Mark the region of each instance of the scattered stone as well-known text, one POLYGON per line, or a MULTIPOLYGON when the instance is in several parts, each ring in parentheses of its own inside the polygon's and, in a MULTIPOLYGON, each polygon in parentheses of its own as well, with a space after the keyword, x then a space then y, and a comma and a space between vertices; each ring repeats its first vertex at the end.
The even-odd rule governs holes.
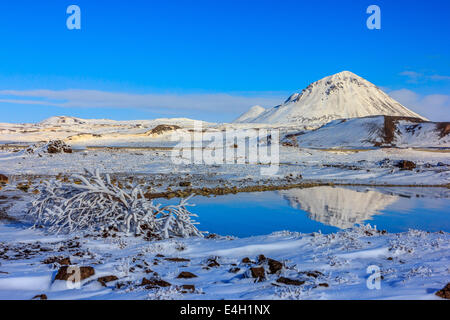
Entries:
POLYGON ((213 233, 209 234, 204 238, 209 239, 214 239, 218 238, 218 235, 213 233))
POLYGON ((267 258, 262 254, 258 256, 258 263, 261 264, 267 261, 267 258))
POLYGON ((250 267, 251 276, 259 281, 263 281, 265 278, 265 271, 264 267, 252 267, 251 269, 250 267))
POLYGON ((109 275, 111 276, 106 276, 100 277, 96 280, 102 284, 102 286, 106 287, 106 285, 109 281, 110 282, 118 280, 118 277, 113 275, 109 275))
POLYGON ((180 273, 177 277, 179 279, 184 279, 194 278, 198 277, 194 274, 190 272, 184 271, 180 273))
POLYGON ((435 295, 444 299, 450 299, 450 283, 446 283, 448 284, 442 289, 436 292, 435 295))
POLYGON ((41 295, 37 295, 32 298, 32 300, 46 300, 49 298, 44 294, 39 294, 41 295))
POLYGON ((306 281, 297 280, 284 277, 281 277, 276 280, 277 283, 280 283, 288 285, 292 285, 299 286, 304 284, 305 282, 306 281))
POLYGON ((157 254, 156 257, 161 258, 165 257, 165 256, 161 254, 157 254))
POLYGON ((95 275, 95 269, 89 266, 83 267, 72 267, 71 273, 69 273, 68 266, 62 266, 58 271, 55 277, 55 280, 61 280, 66 281, 70 279, 72 279, 75 283, 76 279, 81 281, 95 275), (75 276, 75 272, 79 272, 79 277, 75 276))
POLYGON ((321 283, 320 282, 319 287, 329 287, 329 284, 327 283, 321 283))

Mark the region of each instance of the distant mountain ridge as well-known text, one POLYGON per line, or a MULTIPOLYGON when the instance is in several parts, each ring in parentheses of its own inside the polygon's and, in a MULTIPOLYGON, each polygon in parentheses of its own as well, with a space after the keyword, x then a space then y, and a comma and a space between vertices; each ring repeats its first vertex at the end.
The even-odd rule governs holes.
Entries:
POLYGON ((411 117, 427 120, 427 119, 408 109, 390 97, 375 85, 351 72, 347 71, 343 71, 334 75, 326 77, 311 84, 300 92, 292 94, 284 103, 275 107, 268 109, 263 112, 259 109, 255 113, 255 117, 250 117, 252 109, 248 112, 236 120, 236 122, 242 123, 242 117, 248 123, 289 124, 295 124, 302 125, 309 129, 317 128, 333 120, 365 117, 381 115, 411 117))

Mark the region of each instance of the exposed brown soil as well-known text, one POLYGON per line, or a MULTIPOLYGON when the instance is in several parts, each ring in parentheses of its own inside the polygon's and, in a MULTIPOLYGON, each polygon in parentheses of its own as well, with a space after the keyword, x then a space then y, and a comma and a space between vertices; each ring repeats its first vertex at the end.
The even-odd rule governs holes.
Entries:
POLYGON ((419 118, 412 117, 392 116, 384 116, 383 138, 384 142, 383 144, 388 145, 392 145, 393 140, 395 135, 395 131, 397 130, 396 126, 399 120, 404 120, 415 123, 421 123, 425 122, 425 121, 419 118))
POLYGON ((438 122, 437 125, 437 130, 439 131, 439 135, 441 139, 450 133, 450 122, 438 122))

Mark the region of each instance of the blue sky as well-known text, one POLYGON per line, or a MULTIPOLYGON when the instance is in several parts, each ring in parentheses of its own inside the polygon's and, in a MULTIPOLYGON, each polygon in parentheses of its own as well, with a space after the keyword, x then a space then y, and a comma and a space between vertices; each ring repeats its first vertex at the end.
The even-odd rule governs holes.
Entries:
POLYGON ((254 1, 250 0, 142 1, 71 0, 45 1, 6 0, 0 2, 0 122, 35 122, 54 115, 67 115, 87 118, 144 119, 159 117, 190 117, 210 121, 230 121, 256 103, 268 107, 281 102, 288 95, 325 76, 345 70, 349 70, 380 86, 405 105, 435 120, 449 120, 450 96, 450 18, 450 2, 446 0, 408 1, 401 0, 381 1, 350 0, 332 1, 254 1), (81 30, 68 30, 66 26, 66 7, 76 3, 81 9, 81 30), (366 26, 366 7, 376 3, 381 9, 381 30, 369 30, 366 26))

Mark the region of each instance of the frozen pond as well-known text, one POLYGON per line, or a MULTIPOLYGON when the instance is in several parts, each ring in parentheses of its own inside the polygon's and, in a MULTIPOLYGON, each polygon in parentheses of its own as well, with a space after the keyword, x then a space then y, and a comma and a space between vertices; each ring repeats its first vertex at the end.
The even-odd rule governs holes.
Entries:
POLYGON ((351 227, 356 224, 367 224, 376 225, 379 230, 386 230, 390 232, 399 232, 415 229, 433 232, 440 230, 450 232, 450 190, 445 188, 380 188, 316 187, 305 189, 294 189, 282 191, 253 193, 242 193, 208 198, 197 196, 189 201, 196 205, 190 209, 199 215, 197 219, 200 224, 199 229, 223 235, 231 235, 241 237, 246 237, 256 235, 263 235, 282 230, 295 231, 305 233, 315 232, 330 233, 343 229, 351 227))

